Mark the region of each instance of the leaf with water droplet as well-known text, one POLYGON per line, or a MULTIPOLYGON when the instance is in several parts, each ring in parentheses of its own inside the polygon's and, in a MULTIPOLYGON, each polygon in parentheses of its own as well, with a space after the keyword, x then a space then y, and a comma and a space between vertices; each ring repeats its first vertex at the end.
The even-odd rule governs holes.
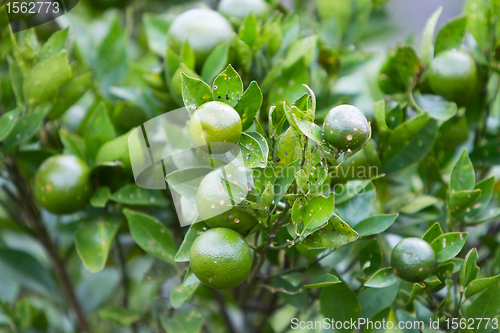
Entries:
POLYGON ((275 152, 275 165, 278 170, 285 167, 289 165, 293 162, 302 158, 302 147, 300 137, 291 126, 278 140, 275 152))
POLYGON ((265 156, 257 139, 245 133, 242 133, 240 140, 238 144, 240 148, 242 158, 245 165, 250 168, 263 168, 267 166, 267 156, 265 156))
POLYGON ((18 145, 27 140, 36 133, 42 122, 42 121, 48 110, 46 107, 39 110, 25 115, 19 116, 17 121, 13 126, 4 140, 4 151, 7 151, 12 148, 18 145))
POLYGON ((127 184, 114 193, 110 196, 110 200, 122 204, 127 205, 150 206, 161 207, 165 207, 169 205, 169 203, 166 198, 162 195, 162 191, 154 190, 150 190, 141 188, 135 184, 127 184))
POLYGON ((304 245, 310 249, 317 249, 333 247, 339 247, 354 241, 359 238, 358 234, 346 223, 340 219, 341 218, 334 214, 328 221, 326 225, 319 230, 309 235, 301 244, 304 245))
POLYGON ((431 244, 431 246, 434 251, 436 255, 436 260, 439 262, 443 262, 452 258, 459 254, 465 244, 467 236, 467 232, 453 232, 451 233, 444 234, 435 239, 431 244))
POLYGON ((206 83, 199 79, 188 76, 183 72, 181 73, 182 85, 182 96, 184 104, 189 111, 192 108, 197 108, 202 105, 213 100, 212 97, 212 93, 210 87, 206 83))

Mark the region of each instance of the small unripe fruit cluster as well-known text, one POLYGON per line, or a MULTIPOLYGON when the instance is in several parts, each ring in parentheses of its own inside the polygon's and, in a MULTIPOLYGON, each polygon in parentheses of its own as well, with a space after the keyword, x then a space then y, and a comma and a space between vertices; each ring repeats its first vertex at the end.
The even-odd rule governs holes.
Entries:
POLYGON ((362 111, 355 107, 350 105, 340 105, 330 110, 324 120, 323 125, 324 136, 327 142, 340 151, 353 151, 363 146, 368 140, 370 136, 370 125, 362 111))

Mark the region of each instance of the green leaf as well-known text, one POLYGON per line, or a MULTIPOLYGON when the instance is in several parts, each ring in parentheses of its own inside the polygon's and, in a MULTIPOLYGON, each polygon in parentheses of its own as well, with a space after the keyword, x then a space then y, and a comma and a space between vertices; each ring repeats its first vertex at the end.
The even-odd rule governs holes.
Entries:
POLYGON ((460 283, 462 287, 466 287, 474 280, 478 277, 480 270, 476 263, 478 256, 477 250, 478 249, 474 248, 469 251, 470 252, 466 255, 464 263, 461 268, 459 278, 460 276, 460 283))
POLYGON ((167 46, 167 37, 168 30, 170 23, 162 17, 149 13, 145 13, 142 18, 144 25, 147 42, 149 49, 154 53, 159 56, 163 57, 165 54, 167 46))
MULTIPOLYGON (((357 321, 357 319, 361 317, 362 309, 356 293, 351 289, 347 283, 344 282, 324 287, 320 295, 320 304, 321 312, 324 317, 333 319, 337 322, 351 321, 352 320, 357 321)), ((338 330, 344 332, 348 332, 351 330, 338 330)))
POLYGON ((122 210, 128 221, 131 234, 137 244, 145 251, 159 259, 169 263, 174 263, 174 259, 177 249, 174 241, 170 233, 163 224, 154 218, 148 215, 127 209, 122 210))
POLYGON ((494 332, 492 328, 492 323, 485 319, 488 318, 492 319, 498 317, 498 309, 500 309, 500 283, 496 283, 490 287, 473 301, 468 308, 467 314, 467 318, 483 318, 480 327, 475 331, 479 333, 494 332), (490 325, 486 328, 487 323, 490 325))
POLYGON ((431 246, 434 251, 436 255, 436 260, 439 262, 443 262, 452 258, 459 254, 465 244, 467 236, 467 232, 453 232, 451 233, 444 234, 435 239, 431 244, 431 246))
POLYGON ((485 209, 486 209, 492 198, 495 184, 495 177, 490 178, 485 180, 479 183, 475 186, 475 190, 480 190, 481 192, 480 197, 468 207, 467 206, 464 221, 471 221, 475 217, 479 215, 485 209))
POLYGON ((101 103, 88 120, 84 137, 87 148, 88 157, 93 161, 100 147, 105 143, 114 139, 116 136, 114 128, 111 122, 105 109, 104 103, 101 103))
POLYGON ((443 235, 443 232, 439 222, 435 222, 426 232, 422 238, 422 239, 430 244, 437 238, 442 235, 443 235))
POLYGON ((202 105, 213 100, 212 97, 212 92, 210 88, 206 83, 199 79, 192 77, 188 76, 184 73, 181 73, 182 87, 182 95, 184 104, 189 111, 192 111, 202 105))
MULTIPOLYGON (((440 264, 433 272, 432 275, 437 277, 441 282, 443 287, 445 286, 445 281, 451 277, 451 276, 454 272, 455 266, 455 262, 454 262, 450 260, 440 264)), ((435 288, 439 290, 439 287, 435 288)))
POLYGON ((189 68, 193 71, 195 69, 196 59, 194 51, 192 49, 189 44, 188 39, 186 39, 183 44, 181 51, 180 58, 183 63, 189 68))
POLYGON ((255 81, 252 81, 247 89, 243 94, 241 98, 234 108, 240 116, 242 123, 242 130, 244 131, 251 127, 253 123, 255 117, 260 109, 262 105, 263 100, 263 96, 259 86, 255 81))
POLYGON ((139 187, 135 184, 127 184, 114 193, 110 196, 110 200, 119 203, 127 205, 150 206, 161 207, 165 207, 169 204, 166 198, 163 196, 161 191, 144 189, 139 187))
POLYGON ((275 150, 275 166, 277 171, 283 168, 302 158, 303 149, 301 143, 299 134, 292 128, 294 127, 289 127, 285 133, 279 138, 275 150))
POLYGON ((365 318, 371 318, 378 313, 383 309, 389 308, 395 301, 401 285, 401 280, 399 280, 394 284, 385 288, 367 288, 358 295, 358 298, 362 307, 362 316, 365 318))
POLYGON ((300 60, 303 59, 306 66, 308 66, 312 62, 316 48, 318 37, 317 35, 312 36, 297 40, 293 43, 288 51, 287 55, 284 61, 285 68, 289 68, 295 64, 300 60))
POLYGON ((319 249, 333 247, 338 247, 353 242, 359 238, 358 234, 346 223, 341 218, 334 214, 328 221, 326 225, 319 230, 309 235, 301 244, 304 245, 310 249, 319 249))
POLYGON ((365 287, 376 288, 385 288, 390 286, 398 282, 399 278, 396 275, 391 267, 383 269, 382 269, 375 273, 364 285, 365 287))
POLYGON ((382 168, 385 172, 392 172, 400 170, 420 161, 427 155, 432 148, 437 137, 438 128, 438 124, 436 120, 432 119, 428 113, 423 113, 398 126, 391 134, 386 145, 383 149, 382 168))
POLYGON ((5 276, 17 282, 28 289, 46 295, 51 295, 55 290, 54 282, 53 282, 51 274, 33 257, 25 252, 4 248, 0 248, 0 271, 2 272, 2 276, 5 276))
POLYGON ((63 49, 67 39, 69 28, 64 28, 66 29, 59 30, 53 33, 48 39, 43 46, 40 51, 40 55, 39 62, 49 58, 58 53, 63 49))
POLYGON ((296 124, 297 122, 298 127, 302 133, 312 140, 320 144, 325 144, 325 140, 324 136, 323 131, 319 126, 314 123, 304 120, 300 119, 296 119, 296 124))
POLYGON ((12 148, 22 143, 32 137, 36 133, 40 126, 45 115, 46 115, 47 110, 45 107, 44 109, 31 113, 24 115, 18 117, 16 122, 7 135, 4 140, 4 151, 7 151, 12 148))
POLYGON ((249 15, 248 15, 243 23, 240 27, 239 32, 239 38, 244 42, 250 47, 254 47, 253 46, 259 35, 259 30, 257 20, 253 12, 249 15))
POLYGON ((236 53, 238 57, 240 65, 240 68, 246 72, 250 71, 252 66, 253 54, 252 50, 249 45, 248 45, 237 36, 236 36, 234 40, 235 47, 236 49, 236 53))
POLYGON ((480 198, 481 194, 481 190, 476 190, 472 191, 464 191, 454 192, 449 199, 448 204, 448 208, 451 216, 455 218, 460 218, 463 214, 467 212, 467 209, 476 202, 480 198))
POLYGON ((15 109, 8 112, 7 112, 0 117, 0 141, 4 140, 14 128, 16 123, 18 119, 19 109, 15 109))
POLYGON ((465 292, 465 296, 466 298, 470 298, 471 296, 484 290, 495 284, 497 284, 500 280, 500 275, 497 275, 497 276, 485 278, 482 278, 471 281, 469 285, 466 287, 465 292))
POLYGON ((370 217, 362 221, 353 228, 358 233, 360 237, 364 237, 381 233, 388 229, 395 221, 399 215, 397 212, 396 214, 386 215, 378 215, 370 217))
POLYGON ((72 155, 76 156, 80 158, 85 161, 86 159, 86 153, 85 142, 82 138, 77 135, 61 129, 59 132, 59 136, 63 145, 63 154, 72 155))
POLYGON ((54 120, 58 118, 63 114, 74 104, 79 100, 92 85, 92 71, 87 73, 73 77, 71 81, 59 88, 57 92, 57 96, 49 112, 48 116, 50 120, 54 120))
POLYGON ((260 148, 265 159, 267 160, 269 156, 269 148, 267 140, 264 137, 264 136, 257 132, 246 132, 246 134, 252 137, 259 143, 260 147, 260 148))
POLYGON ((99 310, 98 315, 103 319, 118 325, 121 326, 128 327, 139 320, 140 320, 140 315, 134 311, 122 307, 110 306, 99 310))
POLYGON ((429 112, 430 116, 438 120, 443 122, 447 121, 456 115, 458 110, 457 106, 454 102, 450 102, 438 95, 425 94, 423 95, 416 95, 415 100, 416 104, 424 111, 429 112))
POLYGON ((229 42, 225 42, 225 43, 218 45, 210 54, 205 61, 201 72, 201 76, 205 82, 212 82, 217 75, 224 70, 228 64, 229 48, 229 42))
POLYGON ((434 57, 441 52, 452 49, 459 49, 463 43, 466 32, 467 24, 467 16, 463 16, 451 19, 441 28, 436 38, 435 44, 434 57))
POLYGON ((108 217, 103 217, 94 222, 83 225, 83 226, 75 231, 74 236, 76 250, 84 265, 90 272, 95 273, 100 271, 104 268, 107 261, 108 255, 116 234, 119 228, 121 223, 120 219, 108 217))
POLYGON ((430 65, 434 55, 434 31, 438 20, 443 8, 441 5, 432 15, 427 21, 422 35, 422 41, 421 54, 423 63, 428 67, 430 65))
POLYGON ((460 158, 455 165, 452 172, 450 180, 450 185, 449 196, 451 197, 455 192, 462 191, 472 191, 475 186, 475 175, 473 166, 466 149, 462 153, 460 158))
POLYGON ((25 99, 30 107, 33 107, 41 103, 54 94, 59 87, 60 87, 72 77, 72 71, 69 62, 66 50, 63 50, 55 55, 45 60, 40 62, 31 69, 29 73, 25 76, 23 84, 23 94, 25 99))
POLYGON ((312 232, 323 226, 327 221, 331 218, 334 211, 334 194, 332 193, 329 197, 325 197, 321 195, 315 197, 309 200, 306 204, 304 208, 303 217, 304 226, 305 226, 304 232, 312 232))
POLYGON ((417 75, 421 70, 423 66, 413 46, 407 45, 399 45, 396 50, 389 53, 389 56, 382 68, 379 77, 379 86, 383 92, 387 94, 406 93, 408 89, 416 85, 417 75))
POLYGON ((284 168, 279 173, 276 178, 275 185, 275 192, 274 203, 278 203, 283 197, 292 183, 297 172, 300 164, 300 160, 296 160, 296 161, 290 164, 284 168))
POLYGON ((438 198, 426 195, 422 195, 415 198, 413 198, 400 209, 401 213, 407 214, 410 215, 415 214, 425 209, 433 206, 441 202, 438 198))
POLYGON ((277 21, 264 30, 261 38, 264 43, 267 43, 267 56, 272 57, 280 49, 283 39, 280 26, 277 21))
POLYGON ((107 142, 100 147, 97 153, 95 160, 96 163, 100 163, 113 162, 120 161, 125 168, 130 169, 131 165, 129 150, 128 140, 131 132, 129 132, 107 142))
POLYGON ((95 191, 90 199, 90 203, 92 207, 100 208, 104 208, 106 205, 109 199, 111 193, 109 188, 107 187, 100 187, 95 191))
POLYGON ((207 225, 203 222, 198 222, 191 225, 188 230, 181 245, 174 258, 175 262, 189 262, 190 250, 191 246, 195 239, 203 232, 208 229, 207 225))
POLYGON ((21 68, 18 63, 9 56, 7 56, 7 60, 9 67, 9 72, 11 85, 18 105, 24 104, 24 99, 22 86, 23 86, 24 75, 23 74, 21 68))
POLYGON ((381 267, 382 263, 382 250, 379 243, 377 239, 373 239, 364 245, 359 254, 359 259, 361 268, 366 275, 370 275, 375 272, 381 267))
POLYGON ((331 274, 324 274, 314 279, 310 284, 304 285, 304 288, 312 289, 317 288, 321 288, 329 286, 335 284, 342 283, 335 275, 331 274))
POLYGON ((275 80, 273 85, 270 91, 269 100, 279 104, 283 101, 290 103, 296 100, 303 95, 303 90, 304 88, 302 84, 309 82, 309 75, 307 67, 304 63, 304 61, 297 61, 294 65, 281 71, 281 69, 277 67, 282 65, 277 63, 276 73, 274 67, 268 74, 268 75, 262 84, 263 91, 266 91, 267 80, 275 80))
POLYGON ((406 304, 410 304, 419 296, 425 293, 426 289, 425 285, 424 285, 420 283, 415 283, 413 286, 411 294, 406 304))
POLYGON ((374 104, 374 115, 379 131, 383 133, 385 132, 389 132, 391 131, 388 126, 386 120, 386 111, 385 100, 381 100, 375 103, 374 104))
POLYGON ((178 309, 184 305, 189 301, 200 284, 200 282, 198 282, 188 286, 185 286, 181 283, 176 289, 172 290, 171 294, 170 295, 170 300, 171 304, 174 309, 178 309))
POLYGON ((232 106, 233 107, 238 103, 239 103, 243 93, 243 84, 241 78, 231 65, 228 66, 222 73, 218 75, 214 81, 213 86, 213 100, 223 102, 232 106))
POLYGON ((267 156, 265 156, 258 141, 255 138, 243 132, 238 143, 240 148, 243 160, 246 167, 251 168, 265 168, 267 165, 267 156))
POLYGON ((488 2, 484 0, 467 0, 464 7, 464 12, 468 17, 468 29, 474 37, 482 51, 490 50, 490 42, 488 22, 489 16, 488 14, 489 10, 488 2))
POLYGON ((167 333, 199 333, 203 327, 204 317, 202 313, 195 310, 192 310, 188 312, 178 313, 173 317, 169 318, 164 315, 160 317, 161 322, 163 327, 167 333))
POLYGON ((339 193, 336 193, 335 203, 338 205, 342 204, 359 195, 365 192, 365 189, 372 183, 371 179, 367 180, 353 180, 347 182, 343 189, 339 189, 339 193))

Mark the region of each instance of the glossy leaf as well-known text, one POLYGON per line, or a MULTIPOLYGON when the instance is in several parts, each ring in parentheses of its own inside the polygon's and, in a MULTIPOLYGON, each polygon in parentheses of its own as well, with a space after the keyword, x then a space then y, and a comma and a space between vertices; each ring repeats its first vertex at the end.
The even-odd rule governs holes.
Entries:
POLYGON ((226 68, 228 64, 229 47, 229 43, 225 41, 225 43, 218 45, 210 54, 205 61, 201 72, 201 76, 205 82, 212 82, 216 76, 226 68))
POLYGON ((364 237, 381 233, 388 229, 395 221, 398 218, 399 214, 395 214, 387 215, 376 215, 368 218, 362 221, 353 228, 358 233, 360 237, 364 237))
POLYGON ((454 18, 448 21, 440 30, 436 38, 434 55, 436 55, 443 51, 454 49, 459 49, 463 42, 465 36, 467 25, 467 16, 461 16, 463 17, 454 18))
POLYGON ((178 309, 184 305, 190 300, 200 283, 198 282, 188 286, 183 286, 182 282, 178 287, 173 290, 172 291, 170 295, 170 300, 171 304, 174 309, 178 309))
POLYGON ((314 141, 320 144, 325 144, 325 140, 323 132, 321 128, 317 125, 311 122, 304 120, 300 119, 296 119, 297 124, 301 132, 309 138, 314 141))
POLYGON ((116 234, 120 226, 121 222, 119 219, 107 217, 105 217, 97 220, 97 221, 85 224, 74 233, 75 246, 78 254, 84 265, 90 272, 95 273, 101 271, 104 267, 107 261, 108 255, 116 234))
POLYGON ((213 85, 213 100, 223 102, 232 106, 233 107, 238 103, 239 103, 243 93, 243 84, 241 78, 230 64, 226 69, 215 78, 213 85))
POLYGON ((476 190, 472 191, 462 191, 456 192, 450 196, 448 204, 448 208, 452 217, 457 218, 461 217, 467 210, 472 205, 480 198, 481 194, 481 190, 476 190))
POLYGON ((456 192, 461 191, 470 191, 474 189, 475 185, 475 175, 473 166, 466 150, 464 150, 460 158, 455 165, 452 172, 450 180, 450 190, 449 192, 450 196, 456 192))
POLYGON ((110 189, 107 187, 99 187, 94 193, 90 199, 90 203, 92 207, 100 208, 104 208, 106 205, 109 199, 110 194, 110 189))
POLYGON ((439 262, 443 262, 452 258, 459 254, 465 244, 467 236, 467 233, 463 232, 454 232, 450 233, 444 234, 434 240, 431 244, 431 246, 434 251, 436 255, 436 260, 439 262))
POLYGON ((164 225, 154 218, 148 215, 130 210, 126 209, 123 211, 128 221, 131 234, 135 241, 143 250, 160 259, 168 263, 173 263, 177 249, 174 241, 169 231, 164 225))
POLYGON ((495 283, 486 290, 473 301, 469 307, 467 313, 467 318, 483 318, 480 327, 475 331, 481 333, 492 332, 492 324, 490 320, 489 325, 487 328, 488 321, 486 318, 492 319, 498 316, 498 309, 500 309, 500 283, 495 283))
MULTIPOLYGON (((337 322, 352 321, 350 320, 358 321, 356 320, 362 316, 362 309, 356 293, 355 294, 346 282, 337 284, 331 285, 323 288, 320 297, 320 306, 322 315, 327 318, 331 318, 337 322)), ((346 332, 350 330, 340 330, 346 332)))
POLYGON ((110 196, 110 200, 119 203, 127 205, 149 206, 153 206, 162 207, 168 206, 168 202, 164 196, 163 196, 161 191, 144 189, 139 187, 135 184, 128 184, 123 187, 114 193, 110 196))
POLYGON ((392 285, 388 287, 382 288, 367 288, 358 295, 358 298, 362 307, 362 316, 365 318, 371 318, 383 309, 390 307, 395 301, 401 285, 401 280, 398 279, 398 281, 392 285))
POLYGON ((62 50, 61 52, 39 63, 33 67, 24 79, 23 84, 23 95, 29 106, 33 107, 39 104, 46 99, 54 94, 58 88, 71 78, 72 72, 69 62, 67 52, 66 50, 62 50))
POLYGON ((285 133, 278 139, 277 145, 275 149, 275 165, 277 170, 284 168, 296 161, 302 159, 302 152, 303 152, 299 134, 290 126, 285 133))
POLYGON ((188 312, 177 313, 174 317, 169 318, 166 316, 161 316, 160 318, 162 325, 166 332, 185 333, 199 333, 202 328, 204 320, 204 316, 200 311, 192 310, 188 312))
POLYGON ((422 238, 422 239, 430 244, 437 238, 442 235, 443 235, 443 232, 439 222, 435 222, 426 232, 422 238))
POLYGON ((245 18, 245 19, 239 30, 239 38, 249 46, 252 47, 257 39, 259 35, 259 32, 257 19, 254 13, 253 12, 245 18))
POLYGON ((315 288, 321 288, 329 286, 335 284, 342 283, 335 275, 331 274, 326 274, 318 277, 313 280, 310 284, 304 285, 304 288, 312 289, 315 288))
POLYGON ((188 230, 184 237, 184 239, 181 245, 174 258, 176 262, 189 262, 190 249, 192 244, 197 237, 204 231, 208 229, 206 224, 202 222, 198 222, 191 225, 188 230))
POLYGON ((297 40, 293 43, 288 51, 287 55, 284 61, 285 68, 291 67, 295 64, 300 60, 303 59, 306 66, 312 62, 318 39, 317 35, 312 36, 297 40))
POLYGON ((115 138, 116 136, 114 128, 107 114, 103 102, 94 112, 90 118, 87 124, 84 138, 86 143, 88 156, 92 160, 94 159, 100 147, 105 143, 115 138))
POLYGON ((18 116, 17 120, 7 135, 4 140, 4 150, 6 151, 22 143, 32 137, 36 133, 40 126, 45 115, 46 115, 47 109, 43 109, 36 112, 20 116, 18 116))
POLYGON ((424 113, 413 118, 397 127, 392 133, 389 138, 386 146, 384 147, 382 161, 382 169, 386 172, 394 172, 405 168, 423 159, 432 148, 437 137, 438 124, 436 120, 432 119, 428 113, 424 113))
POLYGON ((425 94, 423 95, 415 95, 415 101, 420 108, 424 111, 428 112, 431 117, 440 121, 447 121, 456 115, 458 110, 457 105, 453 102, 448 101, 442 97, 438 95, 425 94))
POLYGON ((247 132, 245 133, 255 139, 259 145, 263 155, 266 160, 268 159, 269 155, 269 148, 267 140, 264 137, 264 136, 257 132, 247 132))
POLYGON ((310 249, 317 249, 333 247, 339 247, 357 240, 359 236, 349 225, 340 219, 337 215, 333 215, 328 221, 327 224, 317 231, 308 236, 301 244, 304 245, 310 249))
POLYGON ((421 54, 423 63, 427 66, 429 66, 433 58, 434 54, 434 31, 438 20, 443 8, 441 5, 432 15, 427 21, 422 35, 422 41, 421 54))
POLYGON ((242 130, 244 131, 250 127, 253 123, 254 119, 261 107, 263 99, 262 93, 256 81, 252 81, 247 89, 243 94, 238 102, 234 108, 240 116, 242 123, 242 130))
POLYGON ((364 285, 365 287, 376 288, 385 288, 390 286, 396 283, 399 279, 396 275, 391 267, 383 269, 382 269, 375 273, 364 285))
POLYGON ((60 30, 53 33, 44 44, 40 51, 40 56, 39 61, 42 61, 60 52, 63 48, 66 43, 68 34, 69 28, 64 29, 60 30))
POLYGON ((86 151, 85 142, 82 138, 75 134, 69 132, 65 130, 59 130, 59 136, 63 145, 63 154, 73 155, 78 157, 85 161, 86 159, 86 151))
POLYGON ((495 284, 498 284, 500 280, 500 275, 497 275, 497 276, 485 278, 482 278, 471 281, 469 285, 466 287, 465 292, 465 296, 466 298, 470 298, 471 296, 484 290, 495 284))
POLYGON ((488 13, 489 9, 488 2, 483 0, 467 0, 464 7, 464 13, 466 13, 468 17, 468 29, 474 37, 478 44, 481 50, 488 50, 490 42, 489 40, 488 21, 489 17, 488 13))
POLYGON ((317 196, 308 201, 304 207, 303 220, 305 228, 305 232, 311 232, 316 230, 325 224, 331 217, 333 213, 334 209, 334 194, 331 194, 329 197, 317 196))
POLYGON ((111 306, 102 309, 98 311, 99 316, 103 319, 118 325, 121 326, 127 327, 131 326, 135 322, 136 322, 140 319, 140 315, 134 311, 121 307, 111 306))
POLYGON ((8 112, 7 112, 0 117, 0 141, 4 140, 9 134, 14 127, 18 119, 18 115, 19 111, 18 109, 15 109, 8 112))
POLYGON ((182 94, 184 105, 190 110, 197 108, 202 105, 213 100, 212 97, 212 93, 210 87, 206 83, 199 79, 189 76, 184 73, 181 73, 182 87, 182 94))
POLYGON ((480 190, 481 194, 479 198, 468 207, 466 209, 464 220, 469 221, 477 216, 486 209, 492 198, 495 184, 495 177, 490 178, 485 180, 479 183, 475 186, 475 190, 480 190))
POLYGON ((462 287, 466 287, 474 280, 478 277, 480 270, 476 262, 478 258, 477 248, 472 248, 466 256, 459 275, 460 279, 460 283, 462 287))
POLYGON ((402 93, 407 92, 408 88, 416 84, 416 76, 423 66, 414 48, 409 45, 400 45, 396 50, 391 52, 386 62, 382 68, 379 77, 379 85, 382 91, 387 94, 402 93))

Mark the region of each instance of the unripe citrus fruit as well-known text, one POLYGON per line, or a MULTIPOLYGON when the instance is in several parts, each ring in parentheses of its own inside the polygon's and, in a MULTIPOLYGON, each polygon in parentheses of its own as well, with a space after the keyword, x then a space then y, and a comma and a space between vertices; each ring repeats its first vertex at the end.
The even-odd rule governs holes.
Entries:
POLYGON ((92 192, 92 183, 90 177, 90 170, 84 161, 75 156, 69 155, 57 155, 49 158, 42 163, 35 176, 34 187, 34 194, 36 202, 53 213, 60 214, 66 214, 74 212, 83 207, 88 201, 92 192))
POLYGON ((190 250, 190 266, 193 272, 203 284, 212 288, 219 289, 228 289, 236 287, 243 282, 250 272, 252 265, 252 257, 250 248, 243 237, 235 231, 227 228, 215 228, 207 231, 198 236, 193 243, 190 250))
POLYGON ((195 144, 199 146, 208 146, 212 154, 222 154, 232 149, 238 142, 241 136, 242 128, 241 119, 239 115, 231 106, 221 102, 213 101, 204 104, 199 107, 193 115, 190 121, 189 128, 191 136, 195 144))
MULTIPOLYGON (((251 229, 259 222, 253 216, 242 211, 234 206, 228 193, 227 185, 222 182, 224 176, 222 169, 218 169, 205 176, 198 187, 196 199, 199 216, 211 227, 223 227, 232 229, 243 234, 247 233, 251 229)), ((228 171, 224 172, 227 180, 236 186, 246 186, 246 182, 244 175, 240 175, 236 172, 228 171)))
POLYGON ((435 252, 427 242, 418 238, 405 238, 393 249, 391 256, 391 264, 397 276, 406 281, 413 282, 418 282, 422 281, 431 275, 434 270, 436 262, 435 252))
POLYGON ((183 43, 187 40, 191 48, 195 52, 196 61, 198 65, 202 64, 206 58, 215 47, 231 39, 233 32, 232 26, 227 19, 218 12, 208 9, 191 9, 176 17, 169 28, 168 37, 169 43, 174 51, 179 52, 183 43))
POLYGON ((324 120, 323 127, 326 140, 336 148, 342 151, 354 150, 365 144, 370 135, 370 125, 362 112, 356 107, 349 105, 340 105, 330 110, 324 120))
POLYGON ((263 0, 221 0, 218 6, 218 11, 227 17, 234 17, 240 20, 244 20, 250 13, 254 13, 255 16, 259 18, 265 18, 268 12, 268 4, 263 0))
POLYGON ((475 86, 477 82, 477 69, 474 61, 466 52, 455 50, 450 50, 439 53, 432 61, 429 73, 429 82, 434 92, 444 97, 449 100, 459 103, 463 103, 467 101, 475 90, 475 86))

